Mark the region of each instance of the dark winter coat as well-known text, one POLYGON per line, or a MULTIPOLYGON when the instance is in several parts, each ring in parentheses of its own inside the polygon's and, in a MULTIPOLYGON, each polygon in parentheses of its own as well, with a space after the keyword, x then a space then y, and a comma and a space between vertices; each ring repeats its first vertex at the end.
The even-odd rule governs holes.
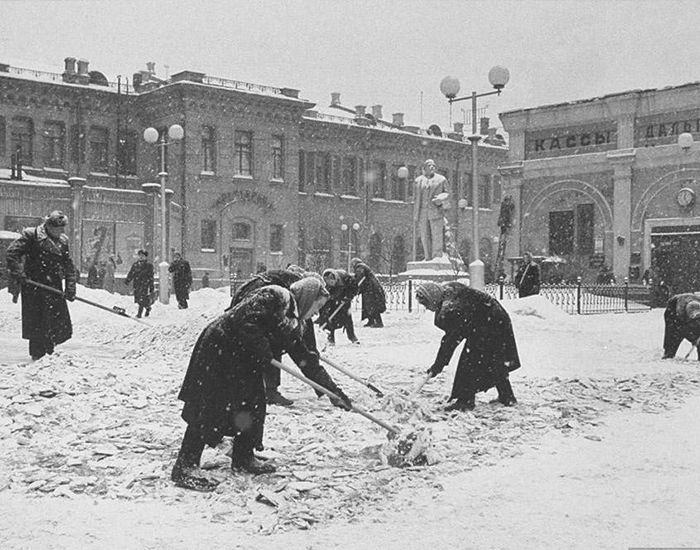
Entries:
MULTIPOLYGON (((664 315, 665 324, 664 341, 664 358, 674 358, 682 341, 687 338, 694 346, 700 337, 700 296, 690 293, 676 294, 668 300, 664 315)), ((698 349, 698 360, 700 360, 700 349, 698 349)))
POLYGON ((253 292, 238 304, 210 323, 201 334, 193 350, 188 369, 178 398, 185 402, 182 414, 184 420, 202 432, 205 443, 215 447, 224 436, 234 436, 245 430, 257 447, 261 449, 266 411, 266 397, 262 371, 278 353, 287 351, 306 376, 334 392, 337 388, 323 368, 318 364, 318 356, 307 353, 296 353, 300 348, 296 302, 288 290, 275 285, 270 285, 253 292))
MULTIPOLYGON (((29 279, 52 287, 64 292, 63 282, 65 279, 65 290, 66 294, 75 296, 77 275, 69 250, 68 237, 62 234, 58 240, 50 238, 43 224, 35 228, 28 228, 22 231, 21 236, 9 246, 6 257, 9 274, 13 279, 18 280, 24 275, 29 279)), ((63 343, 72 337, 72 324, 66 301, 63 296, 24 283, 21 288, 22 326, 22 338, 30 340, 48 340, 55 345, 63 343)))
POLYGON ((150 307, 152 302, 151 296, 154 291, 154 266, 146 260, 137 260, 130 269, 125 280, 125 284, 130 285, 133 281, 134 302, 144 307, 150 307))
POLYGON ((359 285, 357 290, 362 297, 362 314, 361 319, 372 319, 386 311, 386 298, 384 289, 377 279, 373 271, 365 263, 358 263, 355 268, 355 278, 359 285))
POLYGON ((185 299, 189 299, 189 289, 191 288, 193 280, 190 265, 188 261, 183 259, 179 259, 172 262, 169 268, 169 272, 172 273, 173 283, 173 287, 176 295, 181 296, 185 299))
POLYGON ((348 322, 352 322, 350 310, 352 300, 358 294, 357 282, 354 277, 350 275, 344 270, 336 270, 340 281, 334 286, 328 288, 330 295, 329 299, 320 310, 317 322, 322 327, 326 324, 325 329, 333 331, 337 329, 346 327, 348 322), (333 317, 333 313, 339 308, 337 313, 333 317), (332 315, 333 318, 329 320, 332 315))
POLYGON ((466 341, 460 356, 450 399, 468 399, 471 393, 485 391, 493 387, 510 372, 520 367, 520 362, 511 322, 508 314, 496 299, 485 293, 456 282, 442 283, 443 301, 435 316, 434 325, 445 332, 434 365, 441 369, 448 364, 456 348, 462 340, 466 341))
POLYGON ((521 265, 516 274, 514 282, 516 287, 519 291, 519 297, 525 297, 538 294, 540 290, 540 273, 539 266, 534 262, 529 262, 531 263, 521 265))

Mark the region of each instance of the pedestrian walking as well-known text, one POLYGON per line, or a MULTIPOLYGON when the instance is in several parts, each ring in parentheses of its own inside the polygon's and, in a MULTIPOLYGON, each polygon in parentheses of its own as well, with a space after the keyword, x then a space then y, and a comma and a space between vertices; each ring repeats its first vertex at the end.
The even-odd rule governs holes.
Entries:
POLYGON ((263 367, 284 351, 288 352, 305 376, 336 394, 339 398, 331 401, 334 405, 347 410, 352 409, 350 400, 320 365, 317 354, 310 353, 303 345, 301 332, 305 320, 310 319, 328 298, 328 294, 319 279, 307 277, 292 284, 291 291, 273 284, 257 289, 208 325, 201 334, 194 347, 186 375, 178 398, 184 402, 182 417, 188 425, 171 476, 174 483, 180 487, 200 491, 213 491, 218 483, 196 473, 205 444, 215 448, 225 435, 233 438, 231 468, 236 472, 259 474, 274 473, 275 465, 255 458, 254 450, 263 450, 263 439, 266 416, 266 405, 263 367))
POLYGON ((14 292, 13 301, 17 301, 17 294, 21 293, 22 325, 22 338, 29 341, 29 355, 35 360, 54 352, 55 346, 65 342, 72 337, 72 323, 66 301, 74 301, 76 293, 76 270, 69 251, 69 238, 64 234, 69 219, 60 211, 53 211, 45 219, 43 223, 36 227, 23 229, 20 237, 9 245, 6 255, 8 271, 13 284, 11 288, 14 292), (29 281, 34 281, 54 288, 63 292, 63 296, 33 286, 29 281))
POLYGON ((209 288, 210 286, 210 280, 209 273, 205 272, 202 277, 201 282, 201 288, 209 288))
POLYGON ((523 261, 518 270, 515 277, 515 285, 519 292, 519 297, 521 298, 533 295, 539 294, 540 288, 540 273, 539 266, 534 262, 530 252, 523 253, 523 261))
POLYGON ((509 373, 521 366, 510 318, 505 310, 496 299, 485 293, 457 282, 441 283, 426 282, 419 286, 416 293, 418 302, 435 314, 434 325, 445 332, 435 360, 427 372, 432 377, 437 376, 449 362, 460 341, 466 340, 459 360, 449 400, 455 400, 445 408, 446 411, 463 411, 475 409, 475 394, 496 387, 498 391, 498 402, 506 406, 514 405, 516 401, 509 379, 509 373))
POLYGON ((354 277, 350 275, 344 270, 326 269, 323 273, 323 279, 330 293, 330 298, 320 310, 317 322, 322 328, 328 332, 328 345, 335 345, 335 329, 344 329, 348 338, 354 344, 360 343, 355 334, 352 316, 350 310, 352 301, 357 294, 357 283, 354 277))
POLYGON ((359 259, 356 258, 351 261, 351 266, 354 272, 355 279, 358 285, 358 292, 362 298, 362 307, 361 320, 368 320, 364 327, 381 328, 384 326, 381 314, 386 311, 386 297, 385 292, 371 268, 359 259))
POLYGON ((182 257, 181 253, 175 252, 173 261, 169 267, 169 272, 173 274, 173 285, 179 309, 187 309, 188 305, 189 293, 193 280, 189 262, 182 257))
POLYGON ((126 285, 133 283, 133 288, 134 302, 138 304, 138 311, 136 317, 141 318, 144 313, 147 318, 150 315, 152 303, 152 295, 154 291, 154 265, 147 261, 148 253, 146 250, 139 250, 137 254, 138 259, 131 267, 125 280, 126 285))
POLYGON ((105 263, 105 273, 104 277, 103 288, 110 293, 114 293, 115 289, 115 282, 116 284, 115 274, 117 267, 117 263, 113 254, 110 254, 108 258, 105 263))

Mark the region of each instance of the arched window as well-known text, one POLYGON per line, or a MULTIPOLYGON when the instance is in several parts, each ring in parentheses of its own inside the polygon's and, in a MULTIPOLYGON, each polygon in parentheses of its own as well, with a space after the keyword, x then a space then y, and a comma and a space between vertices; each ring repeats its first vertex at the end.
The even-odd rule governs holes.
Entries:
POLYGON ((332 266, 331 249, 332 251, 332 240, 330 231, 326 228, 318 228, 315 233, 313 239, 311 252, 307 256, 307 266, 311 271, 322 272, 323 270, 332 266))

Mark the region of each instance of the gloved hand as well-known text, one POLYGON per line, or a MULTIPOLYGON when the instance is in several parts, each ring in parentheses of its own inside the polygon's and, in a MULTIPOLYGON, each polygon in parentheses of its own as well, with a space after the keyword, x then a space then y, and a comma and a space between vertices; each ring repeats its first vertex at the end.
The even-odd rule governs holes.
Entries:
POLYGON ((331 403, 335 406, 348 411, 352 410, 352 403, 350 399, 341 389, 336 387, 333 393, 338 396, 339 399, 329 397, 331 403))
POLYGON ((433 364, 428 370, 427 368, 426 374, 429 374, 431 378, 435 377, 443 371, 444 367, 436 364, 433 364))
POLYGON ((76 293, 76 289, 68 289, 64 292, 64 296, 67 301, 71 301, 71 302, 75 300, 76 293))

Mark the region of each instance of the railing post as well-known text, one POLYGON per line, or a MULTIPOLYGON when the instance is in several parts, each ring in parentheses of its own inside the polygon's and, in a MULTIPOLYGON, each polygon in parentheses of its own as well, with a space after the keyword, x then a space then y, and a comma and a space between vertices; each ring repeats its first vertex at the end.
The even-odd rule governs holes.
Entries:
POLYGON ((577 277, 577 313, 581 315, 581 287, 582 281, 581 276, 577 277))
POLYGON ((408 309, 409 313, 412 312, 412 281, 409 277, 408 282, 408 309))
POLYGON ((628 312, 628 308, 629 286, 629 282, 628 277, 624 277, 624 306, 625 312, 628 312))

